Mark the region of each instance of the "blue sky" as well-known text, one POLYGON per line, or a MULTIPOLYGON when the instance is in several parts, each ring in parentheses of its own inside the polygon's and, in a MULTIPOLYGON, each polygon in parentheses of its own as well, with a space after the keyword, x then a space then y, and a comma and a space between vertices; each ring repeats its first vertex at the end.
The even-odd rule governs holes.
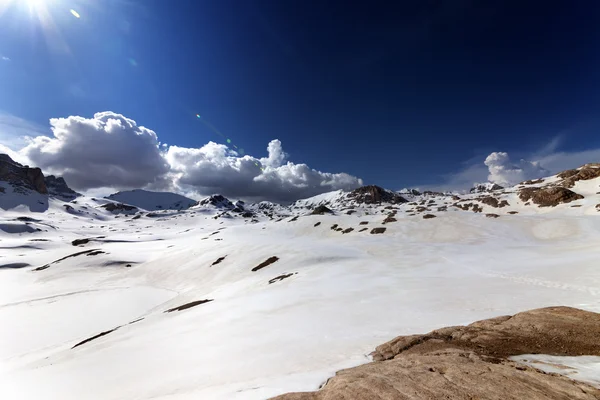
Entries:
MULTIPOLYGON (((73 116, 92 118, 96 112, 112 111, 154 131, 160 142, 185 148, 200 148, 210 141, 226 145, 225 137, 257 159, 267 157, 267 143, 278 138, 290 162, 303 163, 318 171, 348 174, 388 188, 453 186, 487 178, 486 156, 495 151, 507 152, 519 168, 518 159, 547 160, 549 172, 570 162, 600 161, 599 115, 600 95, 599 35, 600 3, 590 1, 568 2, 510 1, 493 3, 474 1, 369 3, 286 1, 36 0, 31 12, 26 0, 1 0, 0 27, 0 110, 5 119, 49 130, 49 119, 73 116), (218 135, 194 116, 198 113, 224 135, 218 135)), ((8 147, 13 129, 0 118, 0 137, 8 147)))

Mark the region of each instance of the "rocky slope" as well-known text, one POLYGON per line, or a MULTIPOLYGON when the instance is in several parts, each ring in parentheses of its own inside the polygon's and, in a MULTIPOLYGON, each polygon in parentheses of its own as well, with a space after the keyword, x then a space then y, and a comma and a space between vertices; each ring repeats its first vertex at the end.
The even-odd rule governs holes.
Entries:
POLYGON ((0 181, 4 181, 7 182, 13 186, 17 192, 26 193, 28 189, 33 190, 41 194, 48 194, 48 190, 45 183, 44 176, 40 168, 31 168, 27 166, 24 166, 14 161, 6 154, 0 154, 0 181))
MULTIPOLYGON (((510 356, 535 353, 562 356, 600 355, 598 340, 600 336, 600 314, 564 307, 549 307, 476 322, 470 325, 444 328, 422 335, 401 336, 379 346, 372 354, 375 361, 358 367, 340 371, 317 392, 286 394, 273 398, 279 400, 320 400, 341 399, 366 400, 389 399, 535 399, 600 399, 600 389, 586 383, 574 381, 562 375, 548 373, 509 359, 510 356)), ((578 379, 576 374, 570 378, 578 379)))

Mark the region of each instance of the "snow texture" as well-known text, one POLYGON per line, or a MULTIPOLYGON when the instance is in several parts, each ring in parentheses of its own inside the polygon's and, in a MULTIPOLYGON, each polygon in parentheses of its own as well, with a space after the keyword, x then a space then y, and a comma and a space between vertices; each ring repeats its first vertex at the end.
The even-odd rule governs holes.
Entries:
MULTIPOLYGON (((376 346, 396 337, 547 306, 566 305, 600 313, 600 214, 597 209, 600 179, 577 182, 572 189, 586 197, 573 203, 543 208, 522 203, 513 189, 497 194, 511 205, 499 209, 483 203, 481 214, 452 207, 455 198, 430 194, 413 196, 438 217, 424 220, 411 203, 394 204, 396 222, 385 223, 385 234, 369 235, 371 228, 380 227, 390 209, 385 205, 352 205, 341 191, 322 194, 287 207, 266 203, 245 206, 257 215, 250 219, 207 202, 188 209, 156 211, 134 215, 112 214, 101 207, 110 200, 81 197, 70 203, 46 197, 46 210, 35 209, 36 196, 11 193, 8 185, 0 196, 0 344, 0 399, 179 399, 263 399, 287 392, 315 390, 336 371, 370 361, 368 355, 376 346), (309 215, 310 208, 325 203, 354 209, 352 216, 335 207, 335 215, 309 215), (254 268, 274 256, 279 260, 259 269, 254 268), (344 233, 330 228, 335 224, 352 232, 344 233), (487 212, 497 213, 501 218, 485 218, 487 212), (370 229, 360 233, 361 221, 370 229), (26 204, 7 207, 18 200, 26 204)), ((560 361, 582 372, 598 361, 560 361)), ((463 200, 475 202, 481 194, 468 194, 463 200)))

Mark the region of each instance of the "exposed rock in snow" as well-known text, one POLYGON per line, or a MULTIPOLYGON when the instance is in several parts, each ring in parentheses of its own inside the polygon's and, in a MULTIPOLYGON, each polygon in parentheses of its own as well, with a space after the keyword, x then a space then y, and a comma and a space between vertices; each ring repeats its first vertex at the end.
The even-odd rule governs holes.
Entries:
POLYGON ((392 203, 392 204, 409 202, 407 200, 398 194, 374 185, 360 187, 350 192, 347 197, 355 201, 360 204, 392 203))
POLYGON ((562 203, 566 203, 585 198, 583 196, 563 187, 549 187, 545 188, 524 188, 520 190, 519 197, 520 199, 525 202, 530 200, 541 207, 552 207, 562 203))
POLYGON ((15 189, 20 188, 31 189, 36 191, 41 194, 48 194, 48 190, 45 183, 43 174, 40 168, 31 168, 27 166, 24 166, 14 161, 6 154, 0 154, 0 181, 5 181, 13 185, 15 189))
POLYGON ((572 188, 577 181, 584 180, 588 180, 600 177, 600 163, 588 163, 577 169, 570 170, 564 171, 558 174, 557 173, 557 177, 562 179, 561 185, 568 188, 572 188))
POLYGON ((46 176, 44 180, 48 191, 48 194, 52 196, 60 199, 66 201, 70 201, 75 199, 81 196, 81 194, 76 192, 70 188, 62 177, 57 177, 50 175, 46 176))
POLYGON ((110 202, 102 206, 101 207, 112 213, 118 213, 122 212, 127 213, 134 213, 139 211, 140 210, 136 207, 121 203, 114 203, 110 202))
POLYGON ((321 205, 317 207, 310 213, 313 215, 322 215, 326 213, 330 214, 334 212, 326 206, 325 205, 321 205))
MULTIPOLYGON (((462 399, 485 398, 570 399, 600 399, 600 387, 591 386, 595 381, 585 377, 581 380, 590 384, 575 381, 557 374, 547 374, 507 359, 511 356, 532 353, 567 356, 584 355, 600 355, 597 339, 600 335, 600 314, 567 307, 551 307, 528 311, 511 316, 498 317, 476 322, 467 326, 457 326, 438 329, 423 335, 401 336, 377 347, 372 356, 375 362, 337 372, 336 376, 328 380, 322 389, 316 392, 286 394, 272 398, 279 400, 318 400, 341 399, 371 400, 386 399, 434 399, 443 398, 462 399)), ((569 378, 578 379, 577 374, 570 374, 569 378)))
POLYGON ((200 201, 199 204, 203 206, 210 205, 215 206, 213 207, 220 208, 231 209, 235 208, 234 204, 230 200, 220 194, 216 194, 211 196, 200 201))
POLYGON ((486 183, 481 183, 475 184, 473 188, 470 189, 470 193, 482 193, 496 191, 504 189, 505 188, 495 183, 489 182, 486 183))

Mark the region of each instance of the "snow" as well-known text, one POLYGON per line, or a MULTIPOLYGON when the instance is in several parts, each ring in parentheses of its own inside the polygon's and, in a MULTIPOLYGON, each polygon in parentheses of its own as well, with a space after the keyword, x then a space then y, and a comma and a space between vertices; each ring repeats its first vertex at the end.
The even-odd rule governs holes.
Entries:
MULTIPOLYGON (((600 214, 590 212, 600 197, 592 193, 599 180, 580 182, 573 188, 590 194, 574 209, 568 204, 546 209, 521 204, 514 192, 502 195, 512 204, 499 210, 485 205, 483 211, 503 214, 498 220, 460 210, 434 213, 439 217, 428 220, 408 216, 409 204, 398 205, 397 222, 381 225, 387 211, 381 206, 357 206, 355 215, 309 215, 305 207, 325 201, 340 202, 345 192, 333 192, 296 203, 297 221, 257 215, 258 223, 247 223, 233 212, 230 218, 213 218, 223 211, 205 204, 180 211, 159 211, 156 217, 115 215, 99 207, 105 202, 79 197, 69 213, 60 200, 50 199, 46 212, 32 213, 22 208, 7 209, 0 214, 0 237, 0 265, 30 264, 21 268, 0 267, 0 398, 15 399, 262 399, 286 392, 315 390, 338 370, 370 361, 368 355, 378 345, 400 335, 418 333, 539 307, 562 305, 600 312, 600 272, 596 266, 600 253, 600 214), (169 309, 200 299, 214 300, 185 310, 165 313, 169 309), (253 273, 251 269, 273 255, 280 260, 253 273), (346 235, 329 229, 332 224, 356 229, 346 235), (115 328, 119 328, 73 349, 74 344, 115 328), (383 235, 369 235, 371 227, 386 226, 383 235), (72 240, 90 238, 91 242, 73 247, 72 240), (291 272, 291 276, 270 285, 269 280, 291 272), (359 233, 360 221, 367 221, 369 230, 359 233), (74 255, 95 248, 104 253, 74 255), (17 217, 32 216, 38 221, 22 221, 17 217), (509 210, 519 210, 518 215, 506 215, 509 210), (41 229, 29 232, 23 225, 41 229)), ((584 362, 565 364, 583 370, 584 362)), ((440 198, 437 205, 451 204, 451 200, 440 198)))
POLYGON ((131 205, 150 211, 173 209, 187 209, 197 204, 197 201, 175 193, 165 192, 155 192, 138 189, 136 190, 118 192, 107 196, 108 199, 131 205))
POLYGON ((600 389, 600 356, 557 356, 538 354, 526 354, 517 356, 509 357, 514 361, 525 364, 548 373, 554 373, 566 376, 571 379, 586 383, 600 389))

